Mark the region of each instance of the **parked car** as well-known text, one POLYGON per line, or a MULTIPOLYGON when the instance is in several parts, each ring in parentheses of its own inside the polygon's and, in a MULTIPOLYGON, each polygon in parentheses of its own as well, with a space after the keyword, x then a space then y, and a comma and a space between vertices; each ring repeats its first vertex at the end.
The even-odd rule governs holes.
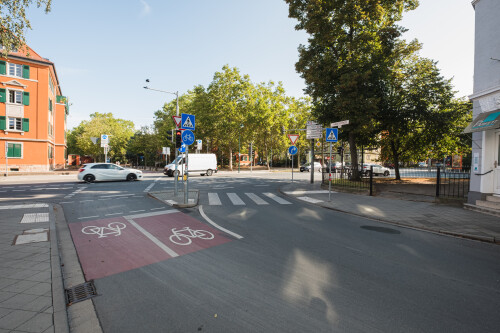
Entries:
POLYGON ((363 164, 362 171, 363 174, 369 174, 371 168, 373 165, 373 175, 380 175, 389 176, 390 174, 390 169, 377 164, 363 164))
MULTIPOLYGON (((340 162, 333 162, 331 165, 332 169, 331 173, 340 173, 342 168, 342 163, 340 162)), ((325 172, 329 173, 330 171, 330 167, 331 166, 327 165, 323 168, 323 172, 325 172)), ((347 169, 345 165, 345 162, 344 165, 344 169, 347 169)))
MULTIPOLYGON (((311 168, 311 163, 306 163, 300 167, 300 172, 304 172, 305 171, 310 172, 311 168)), ((321 173, 322 167, 321 163, 317 162, 314 162, 313 167, 313 169, 321 173)))
POLYGON ((424 168, 428 166, 427 163, 423 162, 418 162, 418 167, 420 167, 424 168))
POLYGON ((89 163, 83 165, 79 170, 79 172, 77 176, 78 180, 83 181, 90 183, 96 181, 107 181, 126 180, 128 181, 141 180, 143 176, 142 171, 135 169, 125 168, 112 163, 89 163))

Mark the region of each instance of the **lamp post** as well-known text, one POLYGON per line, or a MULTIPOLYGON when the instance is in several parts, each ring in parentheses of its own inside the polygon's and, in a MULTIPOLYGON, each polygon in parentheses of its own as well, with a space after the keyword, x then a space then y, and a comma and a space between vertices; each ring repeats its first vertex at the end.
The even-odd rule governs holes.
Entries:
MULTIPOLYGON (((176 196, 178 192, 178 150, 179 149, 175 148, 175 161, 174 182, 174 195, 176 196)), ((147 85, 142 88, 146 89, 174 95, 176 96, 176 116, 179 116, 179 95, 178 91, 174 92, 165 91, 156 89, 149 88, 147 85)), ((149 82, 149 79, 147 79, 146 82, 149 82)))
POLYGON ((238 173, 240 173, 240 168, 241 152, 241 143, 240 145, 241 137, 241 128, 245 127, 244 126, 243 124, 240 124, 239 137, 239 144, 238 155, 239 153, 238 160, 238 173))

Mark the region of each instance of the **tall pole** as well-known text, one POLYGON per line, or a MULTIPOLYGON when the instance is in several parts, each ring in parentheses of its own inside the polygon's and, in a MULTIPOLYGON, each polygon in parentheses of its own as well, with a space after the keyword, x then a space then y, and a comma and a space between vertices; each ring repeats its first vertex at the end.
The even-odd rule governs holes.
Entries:
MULTIPOLYGON (((174 181, 174 196, 177 196, 178 192, 178 149, 176 146, 175 151, 175 162, 174 181)), ((176 96, 176 116, 179 116, 179 101, 178 92, 177 90, 175 94, 176 96)))
POLYGON ((332 174, 332 142, 330 142, 330 149, 329 156, 330 154, 329 163, 329 201, 331 201, 331 192, 332 174))
POLYGON ((310 182, 311 184, 314 183, 314 139, 311 139, 310 154, 311 154, 310 158, 311 162, 310 161, 311 165, 310 172, 311 173, 310 178, 310 182))
POLYGON ((241 151, 241 146, 240 141, 241 137, 241 133, 239 133, 239 141, 238 156, 238 173, 240 173, 240 167, 241 151))
POLYGON ((186 159, 184 165, 184 174, 186 178, 184 182, 184 204, 187 204, 188 202, 188 154, 189 146, 186 145, 185 154, 186 157, 184 158, 186 159))

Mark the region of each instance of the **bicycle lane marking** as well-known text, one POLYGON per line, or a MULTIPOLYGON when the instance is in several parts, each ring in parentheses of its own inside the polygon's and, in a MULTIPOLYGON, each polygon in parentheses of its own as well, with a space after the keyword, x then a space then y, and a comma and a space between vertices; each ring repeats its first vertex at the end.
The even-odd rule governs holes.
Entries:
POLYGON ((168 210, 89 221, 70 223, 69 226, 78 255, 87 280, 96 279, 138 268, 172 258, 181 255, 201 250, 231 241, 221 232, 177 210, 168 210), (187 234, 193 237, 180 236, 173 241, 169 238, 174 236, 175 231, 181 235, 187 234), (185 241, 190 241, 190 244, 182 245, 185 241), (210 234, 215 236, 211 239, 207 239, 210 234), (189 233, 189 229, 195 233, 189 233))

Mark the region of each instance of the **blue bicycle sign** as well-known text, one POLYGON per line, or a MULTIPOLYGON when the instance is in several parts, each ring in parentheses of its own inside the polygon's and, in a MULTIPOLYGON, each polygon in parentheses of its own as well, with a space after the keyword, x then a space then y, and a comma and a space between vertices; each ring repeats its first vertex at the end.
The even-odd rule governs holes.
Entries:
POLYGON ((195 139, 195 137, 192 131, 190 130, 184 130, 182 134, 182 141, 184 144, 188 146, 194 143, 195 139))
POLYGON ((288 152, 290 155, 294 155, 297 154, 298 150, 296 146, 290 146, 288 150, 288 152))

